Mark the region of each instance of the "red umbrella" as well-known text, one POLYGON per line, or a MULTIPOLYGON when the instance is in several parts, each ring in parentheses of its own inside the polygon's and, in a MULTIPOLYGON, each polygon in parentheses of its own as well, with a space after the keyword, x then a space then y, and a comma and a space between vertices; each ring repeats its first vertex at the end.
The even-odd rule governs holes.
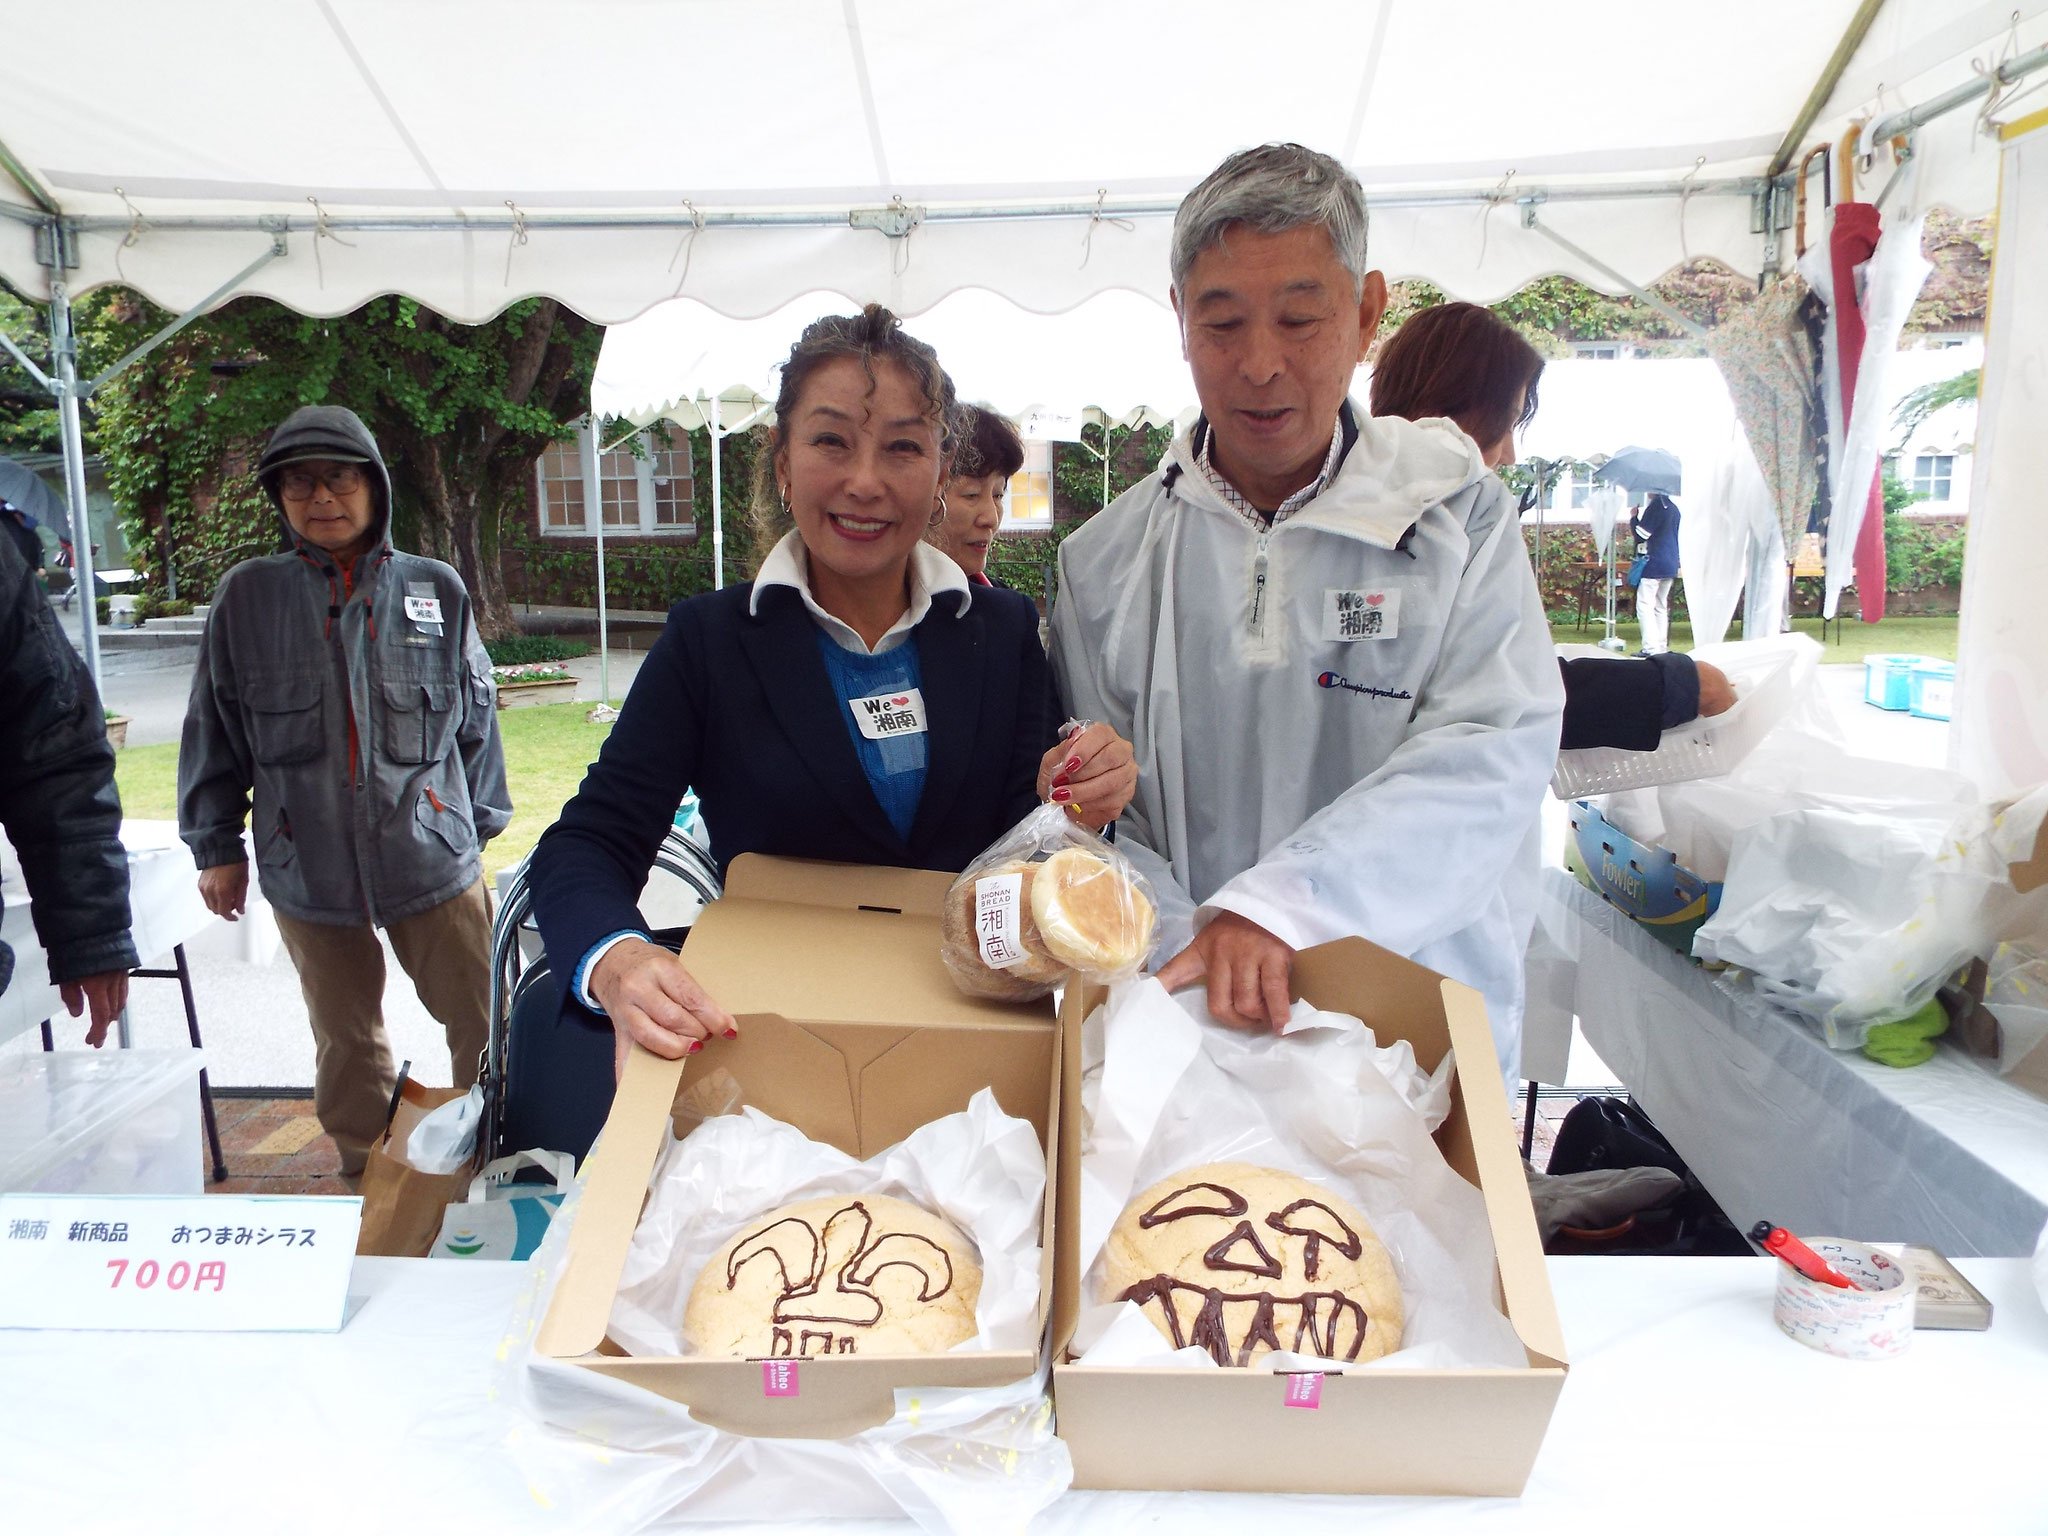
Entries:
MULTIPOLYGON (((1830 247, 1844 430, 1852 413, 1866 325, 1857 298, 1855 270, 1873 256, 1882 226, 1878 208, 1870 203, 1848 202, 1835 205, 1830 247)), ((1886 564, 1880 465, 1869 486, 1867 506, 1854 549, 1855 582, 1862 620, 1873 623, 1882 619, 1885 610, 1886 564)), ((1836 506, 1850 502, 1855 492, 1849 487, 1835 487, 1836 506)))

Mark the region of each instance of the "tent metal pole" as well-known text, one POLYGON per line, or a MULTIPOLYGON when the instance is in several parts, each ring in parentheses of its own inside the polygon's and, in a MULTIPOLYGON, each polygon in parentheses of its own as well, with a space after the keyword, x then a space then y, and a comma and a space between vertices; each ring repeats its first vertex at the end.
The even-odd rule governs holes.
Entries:
POLYGON ((0 166, 40 208, 44 215, 59 216, 61 211, 50 194, 4 143, 0 141, 0 166))
MULTIPOLYGON (((320 226, 328 232, 464 232, 528 230, 670 230, 693 227, 848 227, 859 207, 814 205, 801 207, 619 213, 522 213, 517 216, 480 210, 470 216, 328 213, 320 226)), ((1172 216, 1180 198, 1135 195, 1122 198, 920 205, 920 223, 1017 219, 1172 216)), ((1526 206, 1548 202, 1606 201, 1715 196, 1753 198, 1769 184, 1760 176, 1578 186, 1526 187, 1508 201, 1526 206)), ((314 221, 300 214, 152 215, 147 225, 149 233, 254 231, 269 234, 314 231, 314 221)), ((1375 196, 1368 187, 1368 202, 1375 208, 1492 205, 1503 200, 1490 190, 1392 191, 1375 196)), ((128 216, 68 215, 60 219, 0 202, 0 216, 45 226, 60 222, 72 234, 127 234, 133 227, 128 216)))
POLYGON ((1884 0, 1862 0, 1791 126, 1783 137, 1766 171, 1766 180, 1773 180, 1789 168, 1809 129, 1832 95, 1842 75, 1882 7, 1884 0))
POLYGON ((1568 253, 1605 275, 1638 300, 1651 306, 1685 332, 1704 343, 1709 335, 1703 326, 1648 290, 1634 283, 1613 268, 1539 221, 1534 206, 1524 210, 1523 222, 1525 227, 1542 235, 1568 253))
POLYGON ((4 333, 0 331, 0 349, 4 349, 34 380, 37 384, 54 395, 58 393, 58 385, 4 333))
POLYGON ((600 709, 609 709, 608 654, 608 614, 605 565, 604 516, 596 424, 593 419, 587 419, 579 429, 579 456, 584 484, 586 525, 594 531, 596 544, 596 589, 600 647, 600 709))
POLYGON ((215 303, 234 293, 243 282, 263 267, 287 253, 286 236, 274 233, 271 248, 153 335, 133 349, 89 382, 82 391, 88 398, 113 377, 205 314, 215 303))
POLYGON ((1865 135, 1863 143, 1873 149, 1900 134, 1908 133, 1934 119, 1989 93, 1995 87, 2010 84, 2048 64, 2048 46, 2015 57, 1999 68, 1939 95, 1918 107, 1905 110, 1877 122, 1865 135))
POLYGON ((724 583, 724 537, 722 521, 722 496, 720 396, 715 390, 710 397, 709 429, 710 433, 710 461, 712 482, 713 520, 714 590, 722 590, 724 583))
POLYGON ((92 538, 86 489, 75 348, 70 299, 60 270, 53 270, 51 281, 50 329, 56 378, 62 448, 74 555, 74 578, 80 599, 80 618, 83 656, 97 691, 102 676, 93 572, 92 538))

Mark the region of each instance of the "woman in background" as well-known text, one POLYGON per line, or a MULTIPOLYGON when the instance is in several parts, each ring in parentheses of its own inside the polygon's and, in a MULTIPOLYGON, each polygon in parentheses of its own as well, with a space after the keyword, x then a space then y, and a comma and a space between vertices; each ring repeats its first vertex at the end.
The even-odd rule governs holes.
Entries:
MULTIPOLYGON (((1516 462, 1515 433, 1534 417, 1543 358, 1517 331, 1483 306, 1449 302, 1420 312, 1407 319, 1382 350, 1373 369, 1370 394, 1372 414, 1449 418, 1472 439, 1488 469, 1516 462)), ((1646 616, 1643 659, 1591 658, 1560 659, 1566 688, 1562 748, 1608 746, 1654 751, 1664 730, 1703 715, 1719 714, 1735 701, 1732 689, 1719 669, 1664 649, 1665 632, 1660 630, 1653 648, 1646 616)), ((1669 560, 1676 574, 1676 508, 1670 512, 1669 560)), ((1670 582, 1661 587, 1667 603, 1670 582)))
POLYGON ((1641 625, 1641 655, 1648 656, 1667 654, 1672 589, 1680 572, 1678 543, 1681 514, 1675 504, 1663 493, 1651 493, 1645 506, 1631 513, 1631 529, 1643 544, 1644 566, 1639 574, 1637 610, 1641 625))
POLYGON ((961 405, 956 412, 956 453, 945 493, 945 514, 928 535, 929 541, 961 567, 970 582, 982 586, 1002 586, 985 572, 987 560, 1003 515, 1003 500, 1010 480, 1023 466, 1025 455, 1021 439, 1010 421, 985 406, 961 405))

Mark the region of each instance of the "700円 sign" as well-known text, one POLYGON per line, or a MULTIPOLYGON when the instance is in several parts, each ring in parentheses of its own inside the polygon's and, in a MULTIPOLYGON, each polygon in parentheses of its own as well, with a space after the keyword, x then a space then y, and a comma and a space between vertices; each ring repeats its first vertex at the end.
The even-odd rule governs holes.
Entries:
POLYGON ((171 1197, 68 1196, 0 1195, 0 1328, 185 1331, 334 1331, 342 1325, 361 1214, 360 1198, 240 1196, 171 1197))

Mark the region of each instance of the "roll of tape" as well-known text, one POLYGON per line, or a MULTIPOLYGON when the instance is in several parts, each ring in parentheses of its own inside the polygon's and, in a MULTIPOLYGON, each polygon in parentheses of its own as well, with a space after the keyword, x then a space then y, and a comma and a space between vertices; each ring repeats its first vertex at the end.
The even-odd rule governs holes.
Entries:
POLYGON ((1908 1273, 1895 1259, 1867 1245, 1840 1239, 1820 1237, 1803 1240, 1820 1256, 1862 1289, 1846 1290, 1809 1279, 1787 1264, 1779 1263, 1773 1319, 1786 1335, 1815 1349, 1847 1359, 1885 1359, 1901 1353, 1912 1338, 1917 1289, 1908 1273))

